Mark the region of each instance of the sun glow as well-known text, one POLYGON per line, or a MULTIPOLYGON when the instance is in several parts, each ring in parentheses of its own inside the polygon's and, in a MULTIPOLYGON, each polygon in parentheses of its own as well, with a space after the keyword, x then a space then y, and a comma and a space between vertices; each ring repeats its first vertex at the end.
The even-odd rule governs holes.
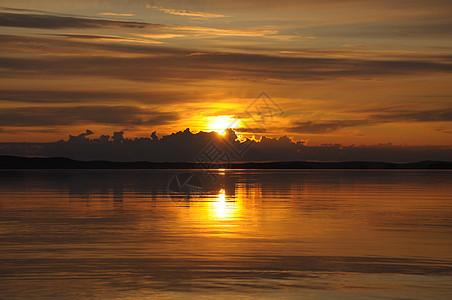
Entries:
POLYGON ((234 119, 233 116, 227 115, 219 115, 221 116, 210 117, 209 119, 208 126, 208 130, 217 132, 221 135, 225 134, 227 129, 230 128, 238 128, 240 124, 240 120, 238 119, 234 119))

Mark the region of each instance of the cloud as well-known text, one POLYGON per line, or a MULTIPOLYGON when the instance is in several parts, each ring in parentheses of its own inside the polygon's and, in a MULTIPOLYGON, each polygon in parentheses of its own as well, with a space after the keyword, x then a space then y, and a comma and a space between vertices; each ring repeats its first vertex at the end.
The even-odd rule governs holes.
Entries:
POLYGON ((48 11, 32 9, 15 8, 9 7, 0 7, 0 10, 3 11, 15 12, 28 13, 41 13, 46 14, 63 15, 67 15, 69 14, 56 13, 52 13, 48 11))
POLYGON ((126 13, 118 13, 106 12, 102 12, 104 13, 100 13, 97 15, 108 16, 128 16, 126 17, 134 16, 134 14, 126 13))
POLYGON ((257 134, 262 133, 266 133, 267 131, 267 129, 259 127, 254 127, 256 128, 250 127, 240 127, 238 128, 234 128, 234 131, 238 133, 249 133, 253 134, 255 133, 257 134))
POLYGON ((51 35, 61 37, 72 38, 83 39, 94 40, 98 39, 99 40, 104 39, 109 40, 113 40, 124 39, 118 36, 109 35, 89 34, 77 34, 67 33, 65 34, 53 34, 51 35))
POLYGON ((0 108, 0 126, 7 127, 65 126, 72 125, 96 124, 122 126, 153 125, 160 125, 170 123, 178 119, 177 113, 163 112, 158 112, 143 108, 131 106, 117 106, 98 105, 94 106, 53 107, 30 107, 0 108))
POLYGON ((216 28, 208 27, 186 26, 173 26, 172 29, 181 31, 190 32, 200 35, 226 36, 232 36, 255 37, 261 37, 269 35, 274 35, 279 32, 275 30, 263 29, 232 29, 216 28))
POLYGON ((360 49, 326 49, 306 48, 301 49, 296 49, 279 51, 281 53, 293 56, 327 58, 325 57, 336 58, 363 59, 390 61, 391 60, 427 60, 448 62, 452 61, 452 55, 444 54, 438 55, 440 54, 429 53, 413 51, 391 50, 360 49))
POLYGON ((184 37, 186 35, 182 34, 164 33, 155 33, 153 34, 135 34, 133 35, 146 38, 159 39, 168 39, 180 37, 184 37))
POLYGON ((183 10, 169 9, 156 6, 146 6, 149 8, 154 8, 160 11, 164 12, 168 14, 182 16, 198 17, 211 18, 225 17, 225 15, 209 13, 206 12, 194 11, 183 10))
POLYGON ((450 134, 452 135, 452 127, 447 128, 443 126, 442 127, 436 128, 435 131, 443 133, 450 134))
POLYGON ((72 34, 68 33, 66 34, 53 34, 53 36, 64 37, 73 39, 90 40, 99 40, 97 41, 107 40, 121 42, 132 42, 148 44, 160 44, 163 42, 146 39, 128 38, 110 35, 87 34, 72 34))
POLYGON ((401 122, 399 121, 408 122, 452 122, 452 107, 450 108, 439 109, 431 110, 411 111, 395 112, 391 112, 383 114, 373 114, 369 117, 373 120, 381 122, 401 122))
POLYGON ((149 23, 126 21, 110 20, 86 18, 82 17, 57 15, 41 14, 23 14, 0 12, 0 26, 7 27, 33 28, 42 29, 64 29, 75 28, 79 29, 98 28, 123 28, 136 29, 155 28, 162 27, 162 25, 149 23))
POLYGON ((132 102, 146 104, 169 104, 182 102, 186 103, 204 101, 208 95, 201 96, 198 92, 178 91, 160 91, 156 90, 143 92, 138 92, 134 90, 117 92, 118 91, 62 90, 46 90, 4 89, 0 89, 0 101, 15 103, 19 102, 30 103, 73 103, 77 104, 82 103, 111 103, 132 102))
POLYGON ((327 121, 312 121, 300 122, 298 121, 294 122, 292 127, 288 128, 288 132, 305 133, 317 134, 320 133, 327 133, 331 132, 336 131, 343 128, 350 127, 365 125, 369 124, 369 122, 365 120, 331 120, 327 121))
POLYGON ((353 127, 382 124, 387 123, 401 123, 434 122, 452 122, 452 108, 445 108, 443 109, 412 111, 402 111, 379 113, 371 113, 366 119, 350 120, 342 120, 302 121, 297 121, 293 122, 291 127, 287 128, 288 132, 305 133, 318 134, 334 132, 344 128, 353 127))
POLYGON ((177 79, 181 80, 224 79, 250 80, 254 81, 271 79, 282 80, 380 79, 385 76, 423 76, 434 73, 452 73, 452 65, 443 58, 425 57, 421 56, 393 58, 384 60, 368 58, 356 59, 348 57, 315 57, 298 55, 294 56, 285 56, 243 53, 231 53, 169 47, 155 47, 148 45, 140 45, 108 43, 108 40, 122 39, 121 37, 97 35, 62 33, 67 38, 52 38, 6 35, 0 36, 0 48, 4 51, 15 53, 19 52, 43 54, 43 57, 27 56, 23 58, 11 57, 0 57, 4 76, 58 76, 103 76, 137 81, 154 80, 161 81, 177 79), (105 43, 89 42, 96 39, 105 39, 105 43), (204 53, 195 57, 191 53, 204 53), (47 55, 52 53, 60 55, 47 55))
MULTIPOLYGON (((111 43, 108 40, 116 40, 115 36, 83 34, 63 33, 59 34, 52 34, 53 37, 19 36, 11 35, 0 35, 0 49, 4 53, 16 53, 20 52, 25 53, 32 53, 37 55, 42 54, 46 55, 51 54, 58 54, 64 56, 68 54, 79 57, 96 55, 125 56, 129 57, 134 56, 147 56, 158 55, 177 54, 185 55, 188 51, 183 49, 163 47, 147 47, 150 45, 111 43), (103 42, 98 42, 99 39, 103 42)), ((122 39, 120 36, 116 38, 122 39)))
MULTIPOLYGON (((58 76, 95 76, 115 78, 137 81, 145 81, 185 80, 190 81, 206 79, 224 79, 247 80, 254 81, 267 79, 284 80, 321 80, 344 79, 376 79, 386 76, 411 76, 438 73, 451 73, 452 65, 446 63, 425 61, 395 60, 386 61, 360 60, 337 58, 284 57, 267 55, 236 53, 223 53, 207 52, 203 55, 188 56, 188 54, 199 52, 186 50, 166 48, 145 48, 149 49, 148 56, 139 57, 93 56, 68 55, 62 56, 46 56, 35 58, 0 57, 2 68, 0 72, 2 76, 58 76)), ((142 54, 147 52, 141 47, 142 54)), ((123 49, 134 49, 132 46, 123 49)))
POLYGON ((399 39, 403 37, 407 39, 412 38, 428 38, 441 37, 446 38, 452 35, 449 29, 452 25, 452 22, 449 17, 441 16, 430 16, 430 21, 427 15, 418 14, 424 18, 398 19, 395 20, 391 18, 387 19, 378 19, 373 21, 359 20, 352 22, 347 22, 340 20, 335 24, 328 23, 321 25, 308 26, 305 30, 309 30, 310 33, 318 37, 326 38, 330 37, 339 38, 374 38, 379 39, 383 38, 389 40, 399 39))
MULTIPOLYGON (((211 55, 217 55, 221 53, 211 51, 170 47, 154 47, 147 45, 138 45, 111 43, 108 41, 128 41, 148 43, 160 43, 157 41, 153 41, 113 35, 59 33, 50 35, 58 38, 30 36, 0 35, 0 49, 4 51, 16 52, 39 53, 45 54, 52 53, 65 54, 69 52, 73 55, 90 55, 94 53, 98 55, 117 53, 126 54, 130 56, 164 54, 168 56, 175 55, 187 55, 193 53, 201 53, 211 55)), ((284 56, 252 54, 248 53, 243 55, 272 59, 272 57, 285 61, 287 65, 292 60, 312 59, 313 62, 318 62, 321 68, 323 60, 326 64, 332 61, 362 64, 369 61, 375 64, 392 64, 399 62, 409 65, 417 62, 421 64, 426 63, 437 63, 446 68, 452 60, 452 55, 442 55, 426 52, 392 51, 340 49, 329 49, 299 48, 284 52, 284 56)), ((141 34, 135 33, 134 36, 153 39, 167 39, 186 36, 185 34, 163 33, 141 34)), ((277 50, 276 48, 235 47, 246 51, 277 50)), ((242 53, 228 54, 236 56, 242 53)), ((405 71, 401 69, 398 73, 405 71)))
MULTIPOLYGON (((2 67, 6 70, 5 75, 12 76, 17 72, 23 76, 27 73, 54 75, 104 76, 120 78, 131 80, 147 80, 151 79, 162 80, 169 78, 189 79, 216 78, 231 78, 231 73, 236 78, 256 80, 260 78, 268 78, 292 80, 312 80, 345 78, 366 79, 390 75, 422 75, 438 72, 452 72, 452 65, 440 62, 416 60, 360 60, 344 58, 284 57, 268 55, 236 53, 221 53, 202 51, 203 55, 195 56, 187 56, 193 53, 200 53, 196 50, 165 47, 154 47, 139 45, 101 44, 60 39, 8 36, 2 35, 0 47, 13 51, 35 51, 49 53, 74 53, 70 56, 51 56, 23 58, 1 57, 2 67), (112 52, 123 53, 129 55, 139 55, 148 57, 136 57, 100 56, 100 54, 111 54, 112 52), (96 57, 83 56, 83 51, 96 53, 96 57)), ((88 41, 92 38, 84 36, 88 41)))
POLYGON ((93 134, 95 133, 88 129, 85 132, 80 134, 76 136, 69 135, 69 139, 68 142, 76 142, 85 141, 89 141, 88 136, 93 134))
POLYGON ((196 161, 196 158, 207 158, 201 155, 209 145, 215 145, 213 149, 227 154, 227 161, 284 161, 307 160, 330 161, 373 161, 402 162, 428 160, 449 160, 452 156, 452 146, 406 146, 387 144, 352 146, 345 146, 338 144, 326 144, 319 146, 308 146, 301 142, 293 141, 285 136, 277 138, 262 137, 260 141, 247 141, 241 142, 233 140, 235 135, 233 132, 224 138, 214 132, 201 132, 194 134, 188 129, 158 138, 154 131, 149 137, 135 138, 128 138, 124 131, 116 131, 111 139, 109 135, 103 135, 98 138, 88 138, 93 135, 90 130, 75 136, 70 135, 69 140, 49 143, 0 143, 0 155, 56 156, 84 160, 143 161, 196 161), (238 154, 230 149, 247 149, 238 154), (245 144, 249 145, 243 148, 245 144))
MULTIPOLYGON (((277 33, 277 30, 257 29, 242 29, 220 28, 189 26, 172 26, 143 22, 124 21, 118 20, 96 19, 85 17, 61 15, 49 14, 23 14, 0 12, 0 26, 7 27, 32 28, 39 29, 100 29, 104 28, 147 29, 157 29, 171 31, 170 34, 181 31, 199 35, 222 36, 247 36, 251 37, 273 35, 277 33)), ((165 35, 169 32, 163 32, 165 35)))
POLYGON ((114 132, 111 139, 112 139, 113 142, 120 142, 124 141, 124 131, 119 131, 121 132, 114 132))

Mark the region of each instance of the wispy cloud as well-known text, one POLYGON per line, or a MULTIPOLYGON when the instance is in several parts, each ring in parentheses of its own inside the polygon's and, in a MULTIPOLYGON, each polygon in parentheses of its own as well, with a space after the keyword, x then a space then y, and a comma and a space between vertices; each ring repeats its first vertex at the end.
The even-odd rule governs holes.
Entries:
POLYGON ((0 26, 7 27, 32 28, 43 29, 58 29, 77 28, 81 29, 94 28, 124 28, 145 29, 161 27, 163 25, 141 22, 110 20, 87 18, 83 17, 41 14, 26 14, 8 13, 2 12, 0 15, 0 26))
POLYGON ((135 34, 133 35, 145 38, 160 39, 168 39, 180 37, 184 37, 186 35, 181 34, 165 33, 157 33, 153 34, 135 34))
POLYGON ((81 89, 77 90, 72 89, 68 90, 36 89, 26 90, 22 88, 20 89, 0 89, 0 102, 15 104, 20 103, 49 105, 47 104, 77 104, 75 105, 94 103, 135 103, 152 105, 159 104, 164 104, 197 102, 204 101, 208 98, 208 94, 203 97, 196 92, 164 90, 138 91, 132 89, 129 91, 113 91, 81 89))
POLYGON ((307 134, 315 134, 328 133, 336 131, 343 128, 360 126, 365 125, 369 122, 365 120, 329 120, 327 121, 316 121, 294 122, 292 127, 288 128, 288 132, 293 132, 307 134))
POLYGON ((153 23, 115 20, 88 18, 89 17, 68 16, 48 14, 24 14, 0 12, 0 26, 7 27, 29 28, 54 30, 63 29, 97 29, 106 28, 104 29, 117 28, 147 30, 151 29, 158 31, 151 33, 145 33, 149 36, 154 34, 163 38, 177 37, 175 36, 189 33, 193 36, 223 36, 256 37, 271 36, 276 35, 279 31, 266 29, 248 29, 220 28, 193 26, 173 26, 153 23))
MULTIPOLYGON (((326 59, 299 57, 283 57, 264 55, 236 53, 222 53, 208 52, 204 55, 186 56, 200 51, 181 51, 177 49, 173 52, 171 48, 155 49, 150 48, 138 50, 146 56, 132 57, 77 55, 68 55, 52 57, 48 56, 35 58, 0 58, 0 62, 2 66, 1 76, 9 77, 14 74, 22 76, 34 74, 60 76, 96 76, 141 81, 155 80, 162 81, 171 79, 186 80, 190 81, 210 78, 219 80, 230 78, 233 73, 236 80, 312 80, 353 79, 357 80, 382 78, 386 76, 410 76, 449 72, 452 68, 451 64, 419 61, 383 61, 339 59, 326 59)), ((134 47, 118 47, 129 54, 134 47)), ((109 50, 113 49, 111 45, 107 45, 109 50)))
POLYGON ((452 108, 446 108, 442 109, 435 109, 416 111, 400 111, 385 113, 386 114, 380 113, 373 114, 369 117, 373 120, 383 122, 395 122, 399 121, 410 122, 452 122, 452 108))
POLYGON ((160 125, 175 121, 179 118, 176 113, 164 112, 158 112, 151 110, 134 106, 119 106, 98 105, 94 106, 50 107, 30 107, 6 108, 0 109, 0 126, 7 127, 24 127, 47 126, 52 126, 96 124, 122 126, 151 125, 160 125))
POLYGON ((182 49, 162 47, 149 47, 149 44, 143 43, 113 43, 109 41, 116 41, 116 38, 121 39, 121 37, 100 35, 63 33, 59 34, 52 34, 52 37, 23 36, 5 35, 0 35, 0 49, 3 53, 10 52, 35 54, 37 55, 42 54, 65 55, 88 56, 94 55, 101 56, 113 55, 117 57, 126 57, 149 56, 175 54, 185 55, 187 51, 182 49))
POLYGON ((169 9, 165 8, 156 6, 152 6, 148 5, 147 7, 149 8, 153 8, 166 13, 168 14, 182 16, 198 17, 211 18, 226 17, 225 15, 210 13, 198 11, 191 11, 185 10, 169 9))
POLYGON ((308 134, 320 134, 334 132, 345 128, 363 126, 370 126, 388 123, 407 123, 430 122, 452 122, 452 108, 446 108, 442 109, 411 111, 408 110, 404 111, 400 111, 380 113, 376 113, 369 115, 366 119, 322 120, 316 121, 312 120, 306 121, 297 121, 293 122, 292 127, 288 128, 288 131, 292 132, 308 134))
POLYGON ((106 12, 102 12, 104 13, 100 13, 97 15, 108 16, 120 16, 129 17, 134 16, 134 14, 126 13, 120 13, 106 12))
POLYGON ((66 34, 53 34, 53 36, 67 37, 68 38, 87 40, 107 40, 119 42, 132 42, 136 43, 153 44, 160 44, 163 42, 157 41, 155 41, 147 39, 142 39, 132 38, 122 37, 110 35, 106 35, 86 34, 72 34, 68 33, 66 34))
POLYGON ((348 58, 389 60, 389 59, 406 60, 420 59, 425 60, 437 60, 450 61, 452 56, 445 52, 441 54, 437 53, 433 54, 424 52, 403 50, 390 50, 368 49, 354 49, 356 48, 334 49, 305 48, 303 49, 283 50, 279 52, 284 55, 287 54, 291 56, 314 57, 348 58))
POLYGON ((186 26, 176 26, 172 29, 182 31, 191 32, 199 35, 222 36, 232 36, 255 37, 260 37, 269 35, 273 35, 279 32, 275 30, 261 29, 239 29, 217 28, 208 27, 186 26))

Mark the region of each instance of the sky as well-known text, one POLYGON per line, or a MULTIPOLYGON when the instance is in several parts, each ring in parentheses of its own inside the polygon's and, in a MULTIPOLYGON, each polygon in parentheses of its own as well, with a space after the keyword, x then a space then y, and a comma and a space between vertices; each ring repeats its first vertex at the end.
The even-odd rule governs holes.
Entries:
POLYGON ((321 0, 239 1, 199 0, 191 1, 89 0, 0 0, 0 142, 52 142, 90 130, 92 138, 123 131, 126 138, 149 137, 154 130, 161 137, 189 128, 192 133, 215 130, 220 133, 231 123, 239 138, 276 138, 287 135, 292 141, 314 146, 325 144, 358 145, 390 144, 413 146, 452 146, 452 2, 437 0, 426 1, 386 0, 377 1, 355 0, 321 0), (262 118, 262 102, 273 110, 262 118))

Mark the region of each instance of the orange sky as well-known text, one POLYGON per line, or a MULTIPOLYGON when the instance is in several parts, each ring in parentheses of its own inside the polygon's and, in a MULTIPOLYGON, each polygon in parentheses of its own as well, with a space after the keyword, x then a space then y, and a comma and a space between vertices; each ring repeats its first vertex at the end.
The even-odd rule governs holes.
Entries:
POLYGON ((451 63, 452 5, 449 1, 353 1, 307 1, 281 0, 275 8, 274 1, 144 1, 136 0, 70 1, 66 0, 18 1, 0 0, 0 142, 21 141, 53 141, 91 129, 97 136, 124 129, 126 137, 149 136, 153 130, 162 135, 189 128, 193 131, 218 129, 211 126, 219 119, 241 120, 242 136, 288 136, 296 140, 307 140, 312 146, 324 143, 365 144, 452 145, 451 63), (282 111, 266 119, 264 124, 257 124, 247 108, 263 90, 282 111))

